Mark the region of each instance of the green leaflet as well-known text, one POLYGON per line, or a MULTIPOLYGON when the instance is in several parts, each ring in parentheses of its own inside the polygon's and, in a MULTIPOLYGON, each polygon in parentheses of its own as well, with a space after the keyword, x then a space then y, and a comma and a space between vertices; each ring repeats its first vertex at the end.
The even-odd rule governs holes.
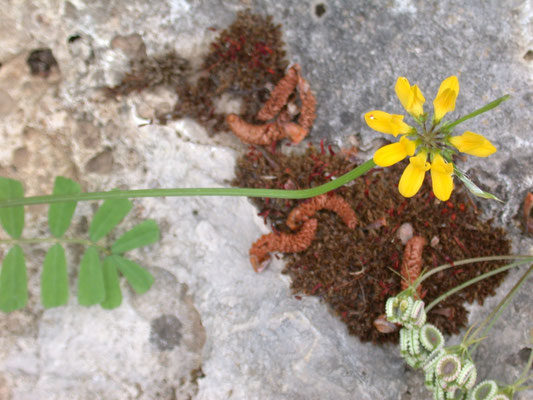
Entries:
POLYGON ((134 290, 139 294, 145 293, 152 285, 154 281, 154 277, 145 269, 134 262, 117 255, 112 255, 106 259, 113 263, 119 269, 121 273, 127 280, 134 290))
POLYGON ((503 201, 494 195, 490 193, 486 192, 481 189, 470 180, 463 172, 459 170, 454 166, 454 172, 457 177, 462 181, 470 192, 476 196, 488 199, 492 199, 503 203, 503 201))
POLYGON ((121 254, 127 251, 140 247, 152 244, 158 241, 160 236, 157 223, 153 220, 149 219, 149 220, 144 221, 137 225, 129 231, 125 233, 116 240, 111 247, 112 254, 121 254))
POLYGON ((101 303, 102 308, 107 309, 112 309, 120 306, 122 301, 122 297, 118 273, 116 266, 112 261, 111 257, 104 258, 103 269, 103 274, 105 290, 105 299, 101 303))
POLYGON ((105 201, 97 211, 94 216, 89 229, 89 237, 94 243, 106 235, 128 214, 132 207, 132 203, 127 199, 109 199, 105 201))
MULTIPOLYGON (((0 222, 7 233, 14 238, 20 238, 24 224, 24 206, 12 206, 14 207, 0 208, 0 222)), ((0 177, 0 200, 6 199, 21 198, 24 196, 24 190, 21 182, 11 179, 3 177, 0 177)))
POLYGON ((83 306, 90 306, 103 302, 106 296, 102 264, 100 260, 98 250, 94 247, 89 247, 84 254, 81 263, 78 279, 78 291, 77 295, 79 304, 83 306))
POLYGON ((41 277, 41 297, 43 305, 46 308, 58 307, 67 303, 69 294, 68 289, 68 279, 65 252, 63 248, 60 244, 56 244, 50 248, 45 257, 43 269, 41 277))
POLYGON ((26 268, 24 254, 20 246, 16 245, 9 250, 4 259, 0 273, 0 310, 7 313, 25 307, 28 298, 27 283, 26 268))
MULTIPOLYGON (((69 201, 71 202, 57 203, 50 204, 48 215, 48 220, 51 233, 58 238, 64 235, 69 226, 76 207, 77 202, 73 201, 69 201)), ((53 192, 54 195, 71 194, 77 194, 81 192, 81 186, 76 182, 65 177, 58 176, 55 180, 53 192)))

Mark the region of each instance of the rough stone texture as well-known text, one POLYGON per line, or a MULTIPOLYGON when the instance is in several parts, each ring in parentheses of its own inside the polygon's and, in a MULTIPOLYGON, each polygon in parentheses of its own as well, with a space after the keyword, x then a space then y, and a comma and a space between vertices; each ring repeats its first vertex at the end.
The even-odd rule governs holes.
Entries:
MULTIPOLYGON (((319 100, 318 118, 311 136, 341 143, 358 141, 365 149, 380 137, 363 124, 362 115, 370 109, 402 112, 392 86, 400 74, 421 87, 429 107, 442 78, 457 73, 462 87, 454 116, 461 115, 507 92, 514 97, 501 107, 463 126, 486 135, 500 150, 488 160, 470 158, 465 166, 478 180, 507 201, 504 206, 483 201, 483 209, 512 231, 516 252, 532 252, 533 239, 522 236, 517 212, 527 190, 533 190, 532 87, 533 9, 529 1, 414 1, 406 0, 366 2, 327 1, 221 1, 137 0, 101 2, 12 0, 2 6, 0 32, 0 174, 24 181, 27 194, 49 193, 56 174, 78 179, 84 189, 227 186, 232 177, 234 161, 243 148, 233 137, 224 134, 211 138, 193 121, 177 121, 166 126, 146 125, 155 108, 172 106, 173 94, 165 90, 132 95, 115 102, 105 99, 100 88, 117 84, 128 67, 129 57, 143 51, 153 55, 172 49, 198 63, 215 33, 207 27, 225 28, 234 18, 235 12, 249 6, 256 12, 270 13, 283 24, 290 60, 300 64, 319 100), (31 75, 26 60, 32 49, 50 48, 60 67, 46 78, 31 75)), ((147 294, 139 297, 124 286, 124 304, 115 311, 78 307, 74 296, 67 307, 44 311, 39 302, 39 273, 44 255, 43 248, 27 247, 30 299, 27 309, 0 317, 0 399, 182 399, 424 399, 429 397, 422 387, 422 377, 404 366, 395 347, 377 348, 347 335, 345 327, 315 298, 294 299, 279 261, 259 276, 252 271, 247 258, 248 247, 266 228, 246 198, 170 198, 136 200, 131 218, 118 228, 119 234, 134 223, 134 218, 155 218, 163 229, 160 243, 132 253, 132 257, 151 269, 157 282, 147 294)), ((479 351, 480 377, 512 381, 522 368, 533 316, 531 278, 479 351)), ((24 233, 26 237, 46 235, 45 207, 32 207, 24 233)), ((486 307, 472 306, 471 321, 481 320, 519 277, 515 272, 486 307)), ((94 206, 80 203, 70 235, 85 233, 94 206)), ((68 252, 73 289, 80 248, 68 252)), ((531 398, 531 391, 521 397, 531 398)))

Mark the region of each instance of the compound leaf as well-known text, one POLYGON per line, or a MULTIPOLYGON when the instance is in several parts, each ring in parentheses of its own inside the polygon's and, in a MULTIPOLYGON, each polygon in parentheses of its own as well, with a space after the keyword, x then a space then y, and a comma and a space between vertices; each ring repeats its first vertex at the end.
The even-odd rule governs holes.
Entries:
POLYGON ((89 247, 84 254, 81 263, 78 279, 78 291, 77 295, 79 304, 83 306, 89 306, 101 303, 106 298, 103 270, 98 251, 95 247, 89 247))
POLYGON ((118 272, 111 256, 104 258, 103 267, 103 273, 105 292, 105 299, 100 303, 103 309, 112 309, 117 307, 121 305, 122 300, 122 296, 119 279, 118 272))
MULTIPOLYGON (((12 207, 0 208, 0 222, 7 233, 14 238, 20 238, 24 224, 24 206, 14 206, 12 207)), ((24 197, 24 190, 21 182, 10 178, 0 177, 0 200, 18 198, 24 197)))
POLYGON ((139 294, 145 293, 152 285, 154 281, 152 274, 145 269, 134 262, 117 255, 113 255, 108 257, 117 266, 121 273, 136 292, 139 294))
POLYGON ((20 246, 16 245, 9 250, 4 259, 0 273, 0 311, 9 312, 25 307, 28 297, 26 267, 24 254, 20 246))
POLYGON ((128 214, 132 207, 132 203, 127 199, 107 199, 97 211, 94 216, 89 229, 89 236, 91 240, 95 242, 97 241, 106 235, 128 214))
MULTIPOLYGON (((60 237, 64 235, 69 226, 76 207, 77 201, 68 201, 70 202, 54 203, 50 204, 48 215, 48 220, 51 233, 56 237, 60 237)), ((55 180, 53 192, 54 195, 71 194, 77 194, 81 192, 81 186, 76 182, 65 177, 58 176, 55 180)))
POLYGON ((45 257, 43 269, 41 277, 41 299, 44 307, 49 308, 58 307, 67 303, 69 294, 68 289, 68 281, 66 260, 64 248, 59 244, 54 244, 48 251, 45 257))
POLYGON ((110 248, 113 254, 121 254, 127 251, 140 247, 152 244, 158 241, 160 236, 159 233, 159 229, 157 223, 153 220, 149 219, 140 223, 117 239, 110 248))

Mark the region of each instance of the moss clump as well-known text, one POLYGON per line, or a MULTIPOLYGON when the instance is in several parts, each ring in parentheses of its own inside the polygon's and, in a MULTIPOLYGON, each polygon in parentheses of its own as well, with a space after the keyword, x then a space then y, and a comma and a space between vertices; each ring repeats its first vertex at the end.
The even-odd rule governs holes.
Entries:
MULTIPOLYGON (((397 184, 405 165, 401 164, 387 169, 375 169, 349 186, 342 187, 336 191, 351 204, 359 219, 358 226, 352 231, 332 212, 319 211, 316 238, 308 249, 302 253, 288 254, 284 273, 291 275, 293 292, 317 296, 323 299, 346 324, 350 332, 364 341, 379 343, 398 339, 396 334, 381 334, 373 326, 373 320, 383 313, 386 299, 400 291, 400 278, 393 270, 399 272, 404 246, 396 237, 396 230, 407 221, 413 226, 415 234, 425 237, 433 246, 427 245, 423 252, 423 267, 430 269, 445 263, 472 257, 509 253, 510 246, 503 229, 492 226, 492 220, 481 221, 474 206, 460 188, 454 191, 449 201, 443 203, 434 198, 428 177, 418 195, 407 200, 398 193, 397 184)), ((348 160, 324 149, 310 148, 302 155, 285 155, 253 149, 239 160, 233 185, 247 187, 284 188, 305 188, 319 185, 352 169, 355 165, 348 160)), ((505 274, 499 274, 467 288, 442 302, 429 313, 428 320, 444 332, 456 333, 467 323, 467 311, 462 304, 476 300, 482 304, 485 298, 494 294, 505 274)), ((478 275, 504 265, 497 262, 485 262, 450 269, 434 276, 424 282, 426 304, 453 287, 478 275)), ((288 212, 300 201, 276 199, 253 199, 263 217, 278 231, 290 232, 285 223, 288 212)))

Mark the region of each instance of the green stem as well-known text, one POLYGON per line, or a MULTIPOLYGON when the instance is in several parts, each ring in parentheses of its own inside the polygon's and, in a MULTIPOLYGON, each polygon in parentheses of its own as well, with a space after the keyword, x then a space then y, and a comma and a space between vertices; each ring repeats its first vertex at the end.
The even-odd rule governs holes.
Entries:
POLYGON ((498 106, 503 102, 509 99, 511 95, 505 95, 478 109, 462 117, 448 125, 446 125, 446 129, 451 129, 457 125, 467 120, 475 117, 494 108, 498 106))
POLYGON ((440 272, 452 267, 473 263, 480 262, 489 261, 512 260, 518 259, 523 260, 522 263, 533 261, 533 256, 529 255, 507 255, 503 256, 486 256, 466 259, 454 262, 451 264, 444 264, 431 270, 424 274, 422 278, 419 280, 419 284, 433 275, 440 272))
POLYGON ((510 269, 523 264, 527 262, 533 261, 533 257, 530 257, 529 260, 524 260, 513 263, 507 265, 494 270, 488 272, 469 280, 457 286, 438 297, 425 307, 426 314, 439 303, 448 297, 465 288, 482 280, 510 269))
POLYGON ((56 195, 49 195, 7 199, 0 200, 0 208, 41 204, 47 204, 71 201, 84 201, 129 198, 154 197, 174 197, 197 196, 234 196, 257 197, 292 199, 303 199, 317 196, 324 193, 334 190, 355 179, 363 175, 376 166, 372 158, 349 172, 327 183, 313 188, 298 190, 266 189, 256 188, 176 188, 154 189, 126 190, 116 190, 105 192, 95 192, 74 194, 56 195))
POLYGON ((50 238, 34 238, 28 239, 24 238, 12 239, 0 239, 0 245, 3 244, 13 245, 22 244, 35 244, 50 243, 57 244, 55 243, 70 244, 80 244, 88 247, 91 246, 98 248, 102 252, 106 254, 111 254, 109 249, 94 242, 89 240, 76 238, 56 238, 52 237, 50 238))
MULTIPOLYGON (((496 308, 487 316, 472 335, 472 339, 473 338, 480 336, 486 336, 494 324, 508 305, 516 293, 526 280, 530 273, 533 272, 533 263, 528 269, 516 283, 513 287, 500 302, 496 308), (480 335, 482 328, 483 332, 480 335)), ((479 342, 474 345, 471 352, 474 352, 479 344, 479 342)))

